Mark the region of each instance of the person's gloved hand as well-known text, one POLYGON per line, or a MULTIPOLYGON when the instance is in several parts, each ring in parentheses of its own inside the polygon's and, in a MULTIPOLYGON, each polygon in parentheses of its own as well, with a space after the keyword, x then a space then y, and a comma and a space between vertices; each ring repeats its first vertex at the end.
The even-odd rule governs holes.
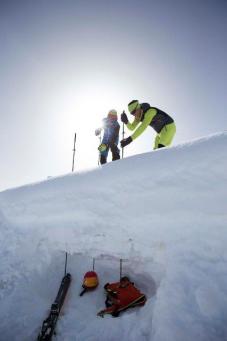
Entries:
POLYGON ((101 153, 102 152, 106 151, 107 147, 107 145, 102 143, 101 145, 100 143, 100 147, 99 145, 98 149, 101 153))
POLYGON ((96 314, 98 315, 96 316, 99 316, 103 318, 105 313, 105 312, 106 311, 102 310, 96 314))
POLYGON ((128 124, 128 119, 126 114, 125 113, 124 111, 121 115, 121 121, 126 124, 128 124))
POLYGON ((100 135, 101 131, 101 128, 99 128, 95 130, 95 134, 96 136, 100 135))
POLYGON ((133 141, 131 137, 131 136, 127 138, 120 141, 121 147, 122 148, 126 146, 132 142, 133 141))
POLYGON ((109 285, 109 283, 106 283, 104 286, 104 288, 106 291, 109 285))

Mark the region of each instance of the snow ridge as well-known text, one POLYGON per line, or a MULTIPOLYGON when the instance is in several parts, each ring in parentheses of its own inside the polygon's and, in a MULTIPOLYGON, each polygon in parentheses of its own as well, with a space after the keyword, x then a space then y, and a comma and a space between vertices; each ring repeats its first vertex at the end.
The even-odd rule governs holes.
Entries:
POLYGON ((69 267, 73 280, 64 310, 64 316, 59 320, 56 340, 90 340, 95 341, 124 339, 128 340, 177 341, 205 340, 220 341, 227 339, 226 319, 227 315, 227 233, 226 229, 227 215, 226 193, 227 175, 227 160, 226 156, 227 136, 225 132, 173 147, 135 156, 108 164, 101 168, 84 173, 67 175, 42 182, 5 191, 0 193, 0 253, 2 261, 0 269, 0 340, 30 340, 35 339, 57 291, 64 269, 64 251, 69 252, 69 267), (107 317, 101 319, 96 316, 97 311, 104 307, 104 294, 102 288, 104 283, 119 280, 119 258, 123 258, 123 270, 149 298, 145 306, 126 312, 118 319, 107 317), (83 276, 91 267, 92 257, 96 257, 96 269, 100 278, 100 287, 82 298, 78 297, 83 276))

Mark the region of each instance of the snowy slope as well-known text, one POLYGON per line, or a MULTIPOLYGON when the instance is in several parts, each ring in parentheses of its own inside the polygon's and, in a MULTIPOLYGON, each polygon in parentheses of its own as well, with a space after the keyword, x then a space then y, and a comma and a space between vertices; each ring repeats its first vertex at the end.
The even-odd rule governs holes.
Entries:
POLYGON ((69 175, 6 191, 0 193, 0 337, 1 341, 22 341, 34 340, 56 294, 64 269, 64 250, 70 252, 68 268, 73 278, 63 315, 58 324, 56 341, 80 341, 149 340, 156 341, 227 340, 227 160, 226 156, 227 133, 222 133, 171 148, 144 154, 107 164, 103 167, 86 173, 69 175), (95 314, 104 307, 103 284, 119 279, 119 258, 124 258, 123 270, 149 298, 145 307, 126 312, 116 320, 109 316, 102 319, 95 314), (100 277, 100 286, 96 291, 79 298, 80 288, 84 272, 92 268, 92 257, 96 257, 96 270, 100 277))

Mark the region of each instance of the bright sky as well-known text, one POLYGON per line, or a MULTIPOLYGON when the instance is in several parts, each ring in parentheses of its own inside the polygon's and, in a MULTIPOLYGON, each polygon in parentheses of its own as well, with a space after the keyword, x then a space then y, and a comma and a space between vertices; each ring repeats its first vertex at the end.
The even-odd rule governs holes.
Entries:
MULTIPOLYGON (((156 106, 170 114, 175 120, 177 127, 177 133, 174 144, 227 129, 226 109, 227 105, 226 91, 227 87, 227 2, 223 0, 152 0, 148 1, 68 0, 63 1, 5 0, 0 1, 0 119, 0 143, 1 147, 0 190, 71 172, 73 142, 75 131, 77 135, 75 163, 75 171, 97 166, 98 157, 97 148, 100 141, 94 135, 94 130, 101 125, 101 121, 110 109, 116 109, 120 113, 127 108, 127 103, 134 99, 156 106)), ((152 150, 155 133, 149 126, 145 133, 129 146, 125 147, 125 156, 146 152, 152 150)))

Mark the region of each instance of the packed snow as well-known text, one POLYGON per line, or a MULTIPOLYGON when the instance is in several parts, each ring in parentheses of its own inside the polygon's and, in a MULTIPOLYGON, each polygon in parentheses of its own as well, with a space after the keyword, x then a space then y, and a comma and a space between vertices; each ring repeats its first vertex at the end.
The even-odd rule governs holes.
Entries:
POLYGON ((42 182, 5 191, 0 193, 0 341, 27 341, 36 340, 43 321, 47 316, 58 290, 64 272, 65 252, 69 252, 67 270, 72 276, 72 282, 56 330, 55 341, 114 341, 119 340, 142 341, 227 341, 227 156, 227 133, 223 132, 173 147, 167 148, 109 163, 100 168, 79 174, 75 173, 47 180, 42 182), (131 309, 123 313, 117 319, 110 316, 98 317, 97 312, 105 307, 105 296, 103 288, 105 283, 118 281, 120 274, 120 259, 123 259, 123 275, 129 275, 135 284, 148 298, 145 306, 131 309), (95 258, 95 271, 99 274, 100 284, 96 290, 79 297, 84 273, 92 269, 93 258, 95 258))

